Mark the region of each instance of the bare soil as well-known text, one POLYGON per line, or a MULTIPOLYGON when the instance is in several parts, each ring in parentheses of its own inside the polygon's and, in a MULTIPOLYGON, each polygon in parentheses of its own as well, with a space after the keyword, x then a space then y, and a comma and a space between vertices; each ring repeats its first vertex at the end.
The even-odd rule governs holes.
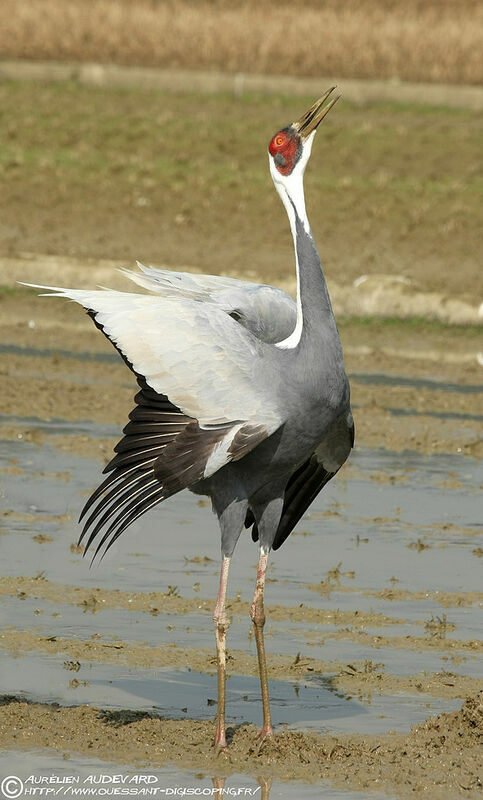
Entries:
MULTIPOLYGON (((136 260, 214 274, 232 274, 281 286, 293 285, 294 271, 292 242, 286 215, 268 175, 266 147, 275 130, 297 118, 315 98, 173 94, 151 91, 92 89, 65 84, 0 83, 0 115, 6 132, 0 157, 2 212, 0 223, 0 258, 27 252, 57 255, 59 277, 64 256, 79 258, 79 273, 89 270, 89 260, 115 259, 119 266, 133 266, 136 260)), ((323 123, 315 141, 306 178, 308 212, 328 281, 346 287, 365 274, 378 286, 380 274, 424 293, 439 292, 450 302, 460 299, 477 306, 483 291, 483 279, 479 258, 481 181, 478 171, 482 130, 481 113, 461 110, 374 104, 361 109, 341 100, 323 123)), ((418 317, 431 315, 430 297, 419 305, 418 317)), ((403 291, 399 301, 403 312, 406 298, 403 291)))

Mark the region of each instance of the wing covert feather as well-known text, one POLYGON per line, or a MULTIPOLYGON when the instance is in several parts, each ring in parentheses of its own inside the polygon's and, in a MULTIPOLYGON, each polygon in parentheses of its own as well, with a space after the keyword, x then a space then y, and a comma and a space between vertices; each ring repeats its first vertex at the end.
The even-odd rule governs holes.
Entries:
POLYGON ((199 302, 218 306, 225 312, 259 339, 267 343, 273 343, 284 340, 295 329, 297 312, 295 302, 291 296, 277 287, 226 277, 165 270, 144 266, 137 261, 141 274, 128 270, 121 270, 125 276, 142 287, 168 298, 177 298, 195 300, 199 302))

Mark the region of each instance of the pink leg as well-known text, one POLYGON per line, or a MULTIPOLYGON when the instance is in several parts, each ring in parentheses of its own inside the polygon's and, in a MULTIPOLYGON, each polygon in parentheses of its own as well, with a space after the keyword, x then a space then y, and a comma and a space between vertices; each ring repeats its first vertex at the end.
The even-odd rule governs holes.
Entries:
POLYGON ((224 556, 221 569, 219 589, 218 595, 213 617, 215 625, 215 632, 217 652, 218 692, 217 726, 214 741, 214 745, 218 750, 227 747, 226 738, 225 716, 226 652, 226 632, 229 626, 230 622, 225 612, 225 604, 230 558, 224 556))
POLYGON ((273 729, 271 720, 267 676, 266 660, 265 653, 263 633, 263 629, 265 622, 265 616, 263 599, 264 593, 265 579, 268 555, 261 551, 258 567, 256 585, 250 614, 253 622, 256 641, 261 687, 263 714, 263 726, 259 736, 262 740, 268 737, 273 737, 273 729))

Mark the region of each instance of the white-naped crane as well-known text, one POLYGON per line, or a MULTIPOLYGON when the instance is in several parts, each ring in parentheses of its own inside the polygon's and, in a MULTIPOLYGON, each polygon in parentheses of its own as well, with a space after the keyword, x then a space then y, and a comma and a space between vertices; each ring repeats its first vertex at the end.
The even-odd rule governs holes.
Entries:
POLYGON ((297 302, 280 289, 234 279, 161 270, 139 265, 140 273, 124 271, 127 276, 152 294, 139 294, 109 290, 80 290, 41 286, 56 295, 69 298, 84 306, 99 329, 108 337, 135 375, 140 388, 123 437, 115 448, 116 455, 106 467, 107 478, 91 496, 80 515, 86 518, 80 541, 86 540, 86 550, 96 541, 96 552, 107 551, 126 528, 156 504, 185 488, 210 497, 221 528, 221 574, 214 615, 218 668, 218 704, 215 747, 226 747, 225 708, 225 642, 229 621, 224 607, 230 561, 242 529, 249 528, 260 549, 257 577, 251 611, 257 648, 263 709, 262 738, 273 735, 269 703, 263 633, 264 621, 264 585, 269 552, 281 546, 319 492, 346 461, 354 441, 349 385, 344 368, 341 345, 321 264, 306 213, 303 180, 316 129, 338 97, 324 105, 334 88, 325 93, 299 120, 277 132, 268 145, 270 173, 288 215, 294 242, 297 279, 297 302))

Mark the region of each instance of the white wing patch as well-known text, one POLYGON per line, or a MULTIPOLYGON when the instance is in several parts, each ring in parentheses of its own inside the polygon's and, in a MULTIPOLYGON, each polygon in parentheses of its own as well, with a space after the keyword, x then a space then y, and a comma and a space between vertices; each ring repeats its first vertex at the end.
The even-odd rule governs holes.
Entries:
POLYGON ((215 445, 205 465, 203 476, 204 478, 208 478, 216 472, 230 460, 229 455, 229 449, 237 432, 242 428, 244 423, 240 423, 240 424, 230 429, 224 438, 215 445))
POLYGON ((131 363, 135 371, 145 377, 147 384, 157 392, 165 395, 188 416, 198 420, 200 427, 247 421, 264 425, 268 436, 278 428, 282 420, 270 396, 270 387, 257 385, 256 377, 260 370, 267 347, 215 305, 209 305, 185 298, 168 298, 106 290, 79 290, 54 287, 37 287, 48 289, 55 295, 70 298, 95 313, 96 322, 103 327, 105 333, 131 363))

